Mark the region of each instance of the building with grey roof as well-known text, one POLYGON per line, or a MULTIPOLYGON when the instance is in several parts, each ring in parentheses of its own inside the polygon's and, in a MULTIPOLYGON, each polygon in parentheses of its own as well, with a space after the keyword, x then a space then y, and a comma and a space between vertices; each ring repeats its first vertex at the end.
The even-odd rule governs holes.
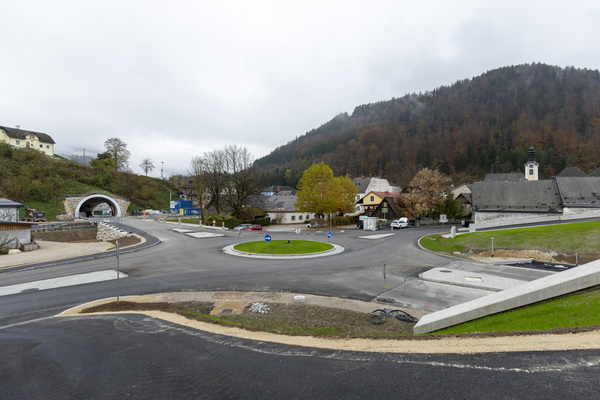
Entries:
POLYGON ((556 176, 559 177, 588 177, 588 175, 580 169, 576 167, 566 167, 556 176))
POLYGON ((277 193, 267 196, 261 195, 260 198, 261 205, 260 206, 269 216, 272 222, 278 224, 285 224, 306 223, 315 217, 315 213, 300 213, 296 208, 295 204, 297 200, 297 196, 295 194, 281 193, 277 193))
POLYGON ((475 213, 475 224, 492 223, 499 225, 511 223, 523 223, 543 219, 548 221, 579 217, 600 217, 600 176, 569 176, 578 173, 571 169, 564 174, 560 174, 551 180, 500 182, 486 181, 474 183, 472 190, 472 206, 475 213))
POLYGON ((54 146, 55 142, 49 134, 20 129, 19 127, 15 128, 0 126, 0 142, 6 143, 15 148, 24 148, 33 149, 43 154, 50 156, 54 156, 54 146))

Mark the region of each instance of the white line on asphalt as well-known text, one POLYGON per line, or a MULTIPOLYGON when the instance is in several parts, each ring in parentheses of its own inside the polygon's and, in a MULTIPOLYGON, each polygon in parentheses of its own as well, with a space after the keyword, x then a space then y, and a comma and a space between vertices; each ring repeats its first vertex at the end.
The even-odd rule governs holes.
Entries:
POLYGON ((200 232, 196 232, 194 233, 185 233, 189 236, 196 238, 203 238, 218 237, 222 237, 226 235, 222 234, 214 233, 200 232))
MULTIPOLYGON (((27 291, 35 291, 78 285, 89 283, 98 282, 117 279, 116 271, 107 270, 105 271, 100 271, 63 277, 30 282, 0 287, 0 296, 10 295, 20 293, 27 291)), ((125 278, 129 275, 120 272, 119 278, 125 278)))
POLYGON ((387 234, 381 234, 366 236, 360 236, 357 238, 362 239, 372 239, 370 240, 380 239, 391 236, 393 236, 396 234, 394 233, 389 233, 387 234))

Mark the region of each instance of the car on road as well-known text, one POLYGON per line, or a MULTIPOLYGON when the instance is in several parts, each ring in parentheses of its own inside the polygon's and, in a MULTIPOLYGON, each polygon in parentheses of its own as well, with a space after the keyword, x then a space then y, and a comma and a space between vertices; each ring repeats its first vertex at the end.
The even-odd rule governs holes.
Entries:
POLYGON ((397 228, 406 228, 408 225, 408 219, 405 217, 403 217, 397 220, 393 220, 390 225, 392 229, 397 228))
POLYGON ((251 227, 253 225, 251 224, 241 224, 233 228, 236 230, 245 230, 251 227))
POLYGON ((251 230, 253 231, 262 230, 262 226, 258 224, 253 224, 247 227, 241 229, 245 230, 251 230))

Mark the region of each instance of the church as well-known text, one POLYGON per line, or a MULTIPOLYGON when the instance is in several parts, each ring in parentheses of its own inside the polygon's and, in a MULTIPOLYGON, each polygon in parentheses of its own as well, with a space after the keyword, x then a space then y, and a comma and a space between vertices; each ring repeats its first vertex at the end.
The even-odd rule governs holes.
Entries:
POLYGON ((528 159, 524 166, 524 173, 496 174, 488 174, 483 181, 474 183, 472 189, 472 205, 474 213, 475 229, 487 227, 538 222, 570 220, 571 219, 600 217, 600 168, 588 175, 576 167, 565 168, 561 173, 549 180, 538 180, 538 171, 539 165, 535 160, 535 149, 531 146, 528 152, 528 159))

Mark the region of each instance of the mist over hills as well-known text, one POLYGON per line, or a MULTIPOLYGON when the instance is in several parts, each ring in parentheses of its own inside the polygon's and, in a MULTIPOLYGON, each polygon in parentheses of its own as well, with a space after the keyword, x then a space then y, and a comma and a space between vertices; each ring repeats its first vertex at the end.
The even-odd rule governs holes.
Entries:
POLYGON ((264 185, 296 185, 304 170, 314 163, 325 161, 337 174, 386 176, 397 184, 406 185, 421 167, 433 167, 452 177, 455 183, 476 180, 491 172, 521 172, 527 157, 527 148, 535 146, 542 178, 549 178, 568 166, 576 166, 588 173, 600 166, 600 73, 596 70, 552 66, 538 63, 505 67, 489 71, 471 79, 460 80, 449 86, 443 86, 428 92, 408 94, 402 97, 356 107, 351 115, 344 113, 275 150, 254 163, 260 169, 264 185))

